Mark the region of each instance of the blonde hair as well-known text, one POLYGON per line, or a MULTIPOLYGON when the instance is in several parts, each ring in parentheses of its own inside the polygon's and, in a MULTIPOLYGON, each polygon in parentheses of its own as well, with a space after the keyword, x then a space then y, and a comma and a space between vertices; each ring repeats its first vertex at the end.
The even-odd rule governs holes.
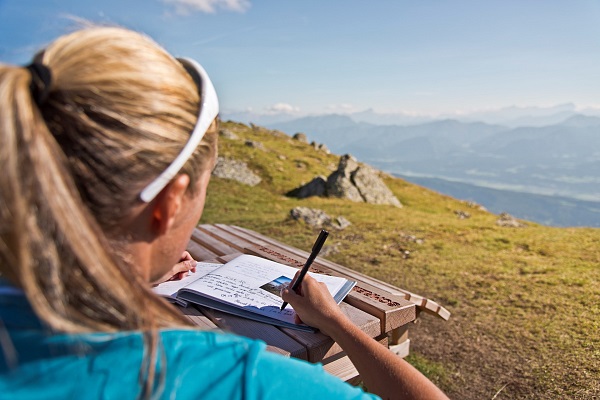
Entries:
MULTIPOLYGON (((124 29, 111 27, 90 27, 61 37, 36 56, 35 60, 50 68, 52 79, 47 99, 39 106, 33 101, 29 87, 32 77, 25 68, 0 65, 0 236, 0 272, 23 289, 36 314, 50 326, 64 332, 136 330, 152 331, 156 328, 187 325, 187 321, 166 303, 153 294, 119 248, 119 225, 139 201, 139 194, 143 187, 162 172, 177 155, 189 138, 197 119, 199 103, 198 91, 192 79, 175 59, 146 36, 124 29)), ((189 175, 192 182, 197 182, 200 173, 213 165, 216 154, 217 127, 215 122, 192 157, 180 172, 189 175)))

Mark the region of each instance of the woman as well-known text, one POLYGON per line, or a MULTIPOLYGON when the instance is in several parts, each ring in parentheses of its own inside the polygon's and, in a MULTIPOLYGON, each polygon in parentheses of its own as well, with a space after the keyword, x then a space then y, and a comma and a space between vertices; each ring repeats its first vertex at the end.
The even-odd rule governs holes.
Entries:
MULTIPOLYGON (((365 397, 369 395, 330 376, 317 366, 267 353, 263 343, 225 334, 194 330, 183 317, 149 290, 151 282, 160 281, 180 259, 193 229, 202 213, 208 183, 217 153, 217 97, 205 71, 192 60, 176 60, 148 38, 123 28, 93 27, 62 36, 37 55, 29 67, 0 66, 0 272, 5 281, 0 288, 0 393, 11 398, 134 398, 243 398, 247 397, 328 398, 365 397)), ((304 281, 301 293, 282 293, 304 321, 332 336, 351 356, 369 389, 383 396, 444 396, 428 380, 354 327, 341 312, 326 291, 310 278, 304 281)))

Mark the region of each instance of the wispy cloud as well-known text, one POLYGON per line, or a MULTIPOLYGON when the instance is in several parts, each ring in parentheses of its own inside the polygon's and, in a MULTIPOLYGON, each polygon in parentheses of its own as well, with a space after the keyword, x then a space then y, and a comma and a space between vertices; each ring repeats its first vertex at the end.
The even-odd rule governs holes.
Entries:
POLYGON ((188 15, 194 12, 200 12, 213 14, 219 11, 232 11, 242 13, 246 12, 250 8, 251 4, 249 0, 162 0, 162 2, 173 6, 176 13, 182 15, 188 15))
POLYGON ((300 108, 291 105, 286 103, 278 103, 266 108, 267 113, 272 113, 279 114, 277 113, 292 114, 300 112, 300 108))

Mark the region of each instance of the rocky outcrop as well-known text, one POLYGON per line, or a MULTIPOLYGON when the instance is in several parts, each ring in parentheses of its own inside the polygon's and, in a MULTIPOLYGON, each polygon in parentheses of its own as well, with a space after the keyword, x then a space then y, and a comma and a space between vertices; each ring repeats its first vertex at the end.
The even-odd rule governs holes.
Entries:
POLYGON ((299 132, 292 136, 293 139, 299 141, 303 143, 308 143, 308 140, 306 134, 299 132))
POLYGON ((471 217, 471 214, 465 211, 461 210, 455 210, 454 213, 459 219, 467 219, 471 217))
POLYGON ((355 185, 352 179, 352 175, 359 167, 356 159, 349 155, 345 155, 340 158, 337 170, 332 173, 327 179, 326 186, 326 195, 330 197, 335 197, 347 199, 356 202, 363 202, 365 201, 359 190, 355 185))
POLYGON ((397 207, 402 207, 400 202, 383 182, 379 176, 379 172, 371 167, 364 165, 359 165, 356 159, 350 155, 345 155, 340 158, 338 167, 326 180, 322 177, 317 177, 307 184, 299 187, 288 193, 289 196, 304 198, 312 196, 324 196, 342 198, 357 202, 366 202, 372 204, 384 204, 393 205, 397 207))
POLYGON ((261 182, 261 178, 249 169, 246 163, 236 160, 222 157, 218 157, 217 164, 211 175, 221 178, 234 180, 246 185, 255 186, 261 182))
POLYGON ((238 140, 239 138, 236 134, 231 131, 227 129, 222 129, 219 131, 219 135, 223 138, 231 140, 238 140))
POLYGON ((315 196, 324 196, 326 189, 326 179, 322 176, 318 176, 312 180, 308 183, 293 190, 286 195, 293 197, 300 198, 305 198, 315 196))
POLYGON ((496 222, 497 226, 510 227, 519 228, 528 226, 526 224, 519 221, 509 214, 505 212, 501 213, 499 218, 496 222))
POLYGON ((314 141, 310 144, 315 150, 323 152, 326 154, 330 154, 331 153, 330 151, 325 144, 320 144, 314 141))
POLYGON ((290 211, 291 217, 296 220, 301 220, 310 227, 317 228, 331 228, 341 230, 352 224, 347 219, 341 216, 334 218, 331 217, 322 210, 303 207, 296 207, 290 211))
POLYGON ((249 147, 254 148, 265 151, 266 149, 262 143, 257 141, 247 140, 245 141, 245 145, 249 147))

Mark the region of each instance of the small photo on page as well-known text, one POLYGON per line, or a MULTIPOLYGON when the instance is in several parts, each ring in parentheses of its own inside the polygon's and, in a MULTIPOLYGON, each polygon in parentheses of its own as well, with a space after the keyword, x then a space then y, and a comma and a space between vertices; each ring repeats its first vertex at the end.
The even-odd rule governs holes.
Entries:
POLYGON ((272 281, 263 285, 260 288, 281 298, 281 290, 288 286, 291 282, 291 279, 285 276, 280 276, 272 281))

